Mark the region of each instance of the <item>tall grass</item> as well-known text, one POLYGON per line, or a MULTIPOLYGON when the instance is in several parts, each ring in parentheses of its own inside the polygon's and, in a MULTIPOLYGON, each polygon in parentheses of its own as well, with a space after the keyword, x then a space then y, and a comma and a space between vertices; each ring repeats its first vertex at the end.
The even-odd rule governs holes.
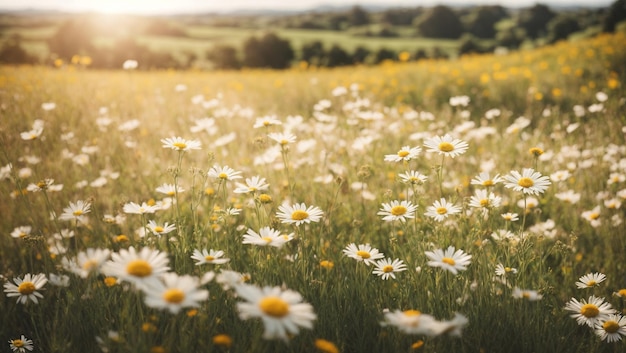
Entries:
POLYGON ((601 341, 590 327, 579 325, 564 308, 571 298, 600 297, 624 314, 623 290, 626 286, 624 210, 604 201, 624 202, 624 131, 625 35, 618 34, 501 56, 472 56, 453 61, 430 61, 335 70, 249 71, 238 72, 94 71, 71 67, 55 70, 39 67, 1 67, 0 166, 5 166, 1 183, 0 226, 6 237, 0 246, 0 273, 5 284, 26 274, 67 275, 68 286, 46 283, 38 303, 16 303, 15 297, 2 296, 0 335, 5 342, 24 336, 33 340, 34 352, 157 352, 161 351, 314 352, 316 339, 329 340, 341 352, 461 352, 619 352, 625 343, 601 341), (228 269, 243 274, 247 285, 283 287, 300 293, 317 315, 312 329, 302 329, 286 341, 264 339, 261 320, 241 320, 237 305, 243 301, 236 290, 223 288, 215 279, 201 286, 210 292, 195 311, 188 307, 176 314, 146 306, 144 292, 122 280, 114 284, 100 272, 83 279, 63 267, 63 258, 71 259, 89 247, 119 251, 131 247, 166 251, 171 273, 201 277, 212 270, 217 277, 228 269), (470 197, 482 187, 469 182, 482 171, 503 175, 530 167, 547 176, 566 169, 572 175, 564 181, 553 180, 531 209, 518 206, 531 199, 498 183, 491 189, 503 202, 486 213, 469 206, 470 197), (446 322, 458 312, 469 319, 460 337, 404 334, 392 326, 381 325, 387 311, 414 309, 446 322), (385 281, 372 273, 373 268, 346 256, 342 251, 349 243, 372 245, 390 258, 403 260, 408 269, 385 281), (268 180, 270 203, 255 195, 234 193, 236 182, 209 178, 206 174, 213 165, 233 167, 245 178, 258 175, 268 180), (470 266, 456 274, 429 265, 425 252, 453 246, 472 256, 470 266), (279 206, 297 203, 318 207, 325 213, 320 221, 297 226, 285 224, 276 216, 279 206), (280 249, 241 244, 245 232, 267 226, 295 236, 280 249), (470 144, 467 152, 452 159, 425 151, 424 140, 448 133, 470 144), (172 207, 145 215, 125 214, 122 207, 129 202, 156 204, 168 197, 154 190, 166 182, 186 189, 173 195, 172 207), (378 214, 383 203, 403 199, 419 206, 414 218, 386 223, 378 214), (440 223, 423 214, 441 196, 463 208, 440 223), (196 265, 191 257, 195 249, 223 250, 229 263, 196 265), (203 148, 184 152, 163 148, 161 139, 175 136, 201 142, 203 148), (92 203, 80 222, 59 220, 64 208, 80 199, 92 203), (384 155, 396 154, 404 146, 421 146, 423 152, 406 163, 384 162, 384 155), (145 231, 148 220, 175 223, 176 231, 159 237, 145 231), (592 288, 577 289, 577 278, 592 272, 603 272, 607 279, 592 288), (421 186, 402 183, 399 175, 413 169, 429 177, 421 186), (281 146, 266 135, 290 129, 298 141, 281 146), (27 186, 49 178, 63 190, 26 191, 27 186), (43 120, 43 134, 32 140, 23 140, 19 133, 31 130, 35 120, 43 120), (503 282, 494 274, 497 263, 518 270, 503 282), (542 300, 513 297, 516 288, 538 291, 542 300), (283 124, 253 129, 256 119, 273 116, 283 124), (198 119, 213 118, 214 129, 191 132, 198 119), (569 189, 581 196, 577 203, 561 201, 558 194, 569 189), (582 213, 600 205, 598 224, 583 218, 582 213), (449 98, 464 95, 470 98, 468 106, 450 106, 449 98), (30 235, 9 236, 18 226, 31 226, 30 235), (492 233, 508 229, 512 240, 497 240, 492 233), (499 215, 518 212, 521 220, 509 223, 499 215), (498 108, 500 115, 488 120, 485 112, 498 108), (528 151, 535 146, 545 152, 537 157, 528 151), (55 235, 71 231, 74 237, 55 239, 55 235), (54 109, 44 110, 41 104, 53 102, 54 109), (233 133, 233 141, 224 144, 223 137, 233 133), (106 215, 125 218, 114 223, 106 215), (239 215, 226 213, 228 209, 241 210, 239 215))

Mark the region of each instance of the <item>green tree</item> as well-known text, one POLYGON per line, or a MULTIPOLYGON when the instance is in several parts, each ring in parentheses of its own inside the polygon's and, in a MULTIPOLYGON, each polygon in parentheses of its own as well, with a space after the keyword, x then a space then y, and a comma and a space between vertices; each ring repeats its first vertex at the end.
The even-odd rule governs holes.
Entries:
POLYGON ((370 23, 369 14, 366 10, 359 6, 355 6, 354 5, 348 14, 348 21, 351 27, 352 26, 361 26, 366 25, 370 23))
POLYGON ((548 25, 548 41, 551 43, 561 40, 567 39, 569 35, 582 29, 579 23, 578 19, 571 15, 563 14, 554 18, 548 25))
POLYGON ((467 32, 478 38, 494 38, 496 34, 495 24, 509 15, 502 6, 480 6, 471 10, 470 14, 464 19, 465 21, 467 32))
POLYGON ((416 19, 416 26, 422 36, 432 38, 441 38, 456 39, 460 37, 463 32, 463 26, 458 16, 450 7, 439 5, 430 9, 416 19))
POLYGON ((268 32, 260 40, 255 37, 251 37, 245 41, 243 50, 244 54, 243 66, 252 67, 264 68, 283 69, 289 67, 294 57, 294 52, 288 40, 280 38, 274 33, 268 32))
POLYGON ((301 60, 305 61, 313 65, 321 65, 323 59, 326 55, 323 45, 321 41, 315 41, 308 43, 304 44, 301 51, 301 60))
POLYGON ((330 49, 327 54, 326 62, 326 66, 330 67, 343 66, 348 65, 352 63, 352 59, 347 51, 346 51, 338 45, 334 44, 330 49))
POLYGON ((617 24, 622 21, 626 20, 626 0, 615 0, 608 9, 606 14, 603 20, 602 27, 603 32, 614 32, 617 24))
POLYGON ((32 57, 21 45, 21 36, 18 34, 14 34, 7 40, 5 42, 0 49, 0 63, 7 64, 32 64, 36 62, 36 58, 32 57))
POLYGON ((237 56, 237 51, 234 47, 227 45, 215 45, 207 54, 207 59, 211 61, 216 69, 238 69, 242 66, 237 56))
POLYGON ((517 22, 518 26, 522 28, 526 31, 527 36, 533 39, 536 39, 547 34, 547 25, 556 15, 547 5, 537 4, 520 12, 517 22))

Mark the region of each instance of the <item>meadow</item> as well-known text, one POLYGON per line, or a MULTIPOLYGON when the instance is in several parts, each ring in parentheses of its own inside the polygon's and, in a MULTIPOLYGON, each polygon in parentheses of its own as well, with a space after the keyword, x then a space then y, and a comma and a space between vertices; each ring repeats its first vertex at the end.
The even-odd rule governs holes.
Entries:
POLYGON ((0 67, 0 226, 5 239, 0 245, 0 302, 2 351, 77 352, 622 352, 626 347, 626 227, 622 203, 626 202, 626 89, 626 34, 619 33, 502 55, 465 56, 451 61, 430 60, 336 69, 247 70, 232 72, 116 70, 100 71, 79 67, 0 67))

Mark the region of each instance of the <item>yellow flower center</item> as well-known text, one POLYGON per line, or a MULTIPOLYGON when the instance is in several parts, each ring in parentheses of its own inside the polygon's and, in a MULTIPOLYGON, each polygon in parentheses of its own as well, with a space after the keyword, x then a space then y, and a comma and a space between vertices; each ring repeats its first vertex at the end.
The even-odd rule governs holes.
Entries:
POLYGON ((483 200, 479 200, 481 201, 479 202, 482 207, 487 207, 491 204, 490 203, 488 199, 481 199, 483 200))
POLYGON ((594 280, 591 280, 589 281, 585 284, 589 287, 595 286, 598 283, 594 280))
POLYGON ((382 271, 386 273, 393 272, 394 269, 392 265, 385 265, 382 269, 382 271))
POLYGON ((164 228, 160 226, 156 226, 155 228, 154 226, 154 232, 159 233, 163 232, 164 230, 164 228))
POLYGON ((265 120, 264 122, 263 120, 263 125, 266 126, 272 125, 271 124, 269 121, 265 120))
POLYGON ((47 187, 47 183, 45 181, 41 181, 37 183, 37 187, 41 189, 43 189, 47 187))
POLYGON ((533 186, 534 184, 533 180, 531 178, 525 177, 519 178, 518 185, 524 188, 529 188, 533 186))
POLYGON ((20 232, 19 237, 22 238, 26 237, 28 234, 24 232, 20 232))
POLYGON ((447 142, 441 142, 438 147, 439 147, 439 150, 443 152, 450 152, 454 150, 454 146, 451 143, 447 142))
POLYGON ((407 310, 402 313, 406 316, 412 317, 421 315, 421 312, 417 310, 407 310))
POLYGON ((604 322, 602 326, 605 332, 606 331, 608 333, 616 333, 620 328, 620 327, 619 323, 613 320, 606 320, 608 321, 604 322))
POLYGON ((13 339, 11 343, 14 344, 12 345, 18 348, 24 347, 24 342, 20 339, 15 339, 14 341, 13 339))
POLYGON ((407 208, 401 205, 397 205, 392 208, 390 212, 391 212, 391 214, 395 216, 399 216, 403 215, 407 212, 407 208))
POLYGON ((91 271, 98 267, 98 262, 94 260, 88 260, 83 264, 82 268, 87 271, 91 271))
POLYGON ((185 299, 185 294, 182 290, 178 289, 169 289, 164 292, 163 297, 164 300, 169 303, 179 304, 180 303, 185 299))
POLYGON ((284 139, 283 138, 280 142, 281 145, 287 145, 288 143, 288 141, 284 139))
POLYGON ((486 187, 489 187, 494 185, 494 184, 493 180, 490 179, 488 180, 483 181, 482 185, 486 187))
POLYGON ((441 215, 446 214, 448 212, 447 208, 443 207, 440 207, 436 209, 436 212, 441 215))
POLYGON ((36 288, 33 282, 22 282, 18 287, 18 292, 23 295, 29 295, 35 292, 36 288))
POLYGON ((208 256, 205 256, 205 260, 207 261, 211 261, 215 260, 215 257, 210 255, 206 255, 208 256))
POLYGON ((504 269, 506 273, 512 272, 512 269, 509 267, 505 267, 504 269))
POLYGON ((152 267, 147 261, 143 260, 133 260, 128 264, 126 269, 127 273, 133 276, 140 277, 144 277, 148 276, 152 274, 152 267))
POLYGON ((538 156, 542 155, 544 152, 541 148, 535 147, 534 147, 529 150, 530 154, 531 154, 537 157, 538 156))
POLYGON ((175 196, 175 192, 173 189, 172 191, 168 191, 166 194, 169 196, 175 196))
POLYGON ((83 211, 81 210, 75 210, 73 213, 74 216, 78 216, 77 217, 82 215, 83 213, 83 211))
POLYGON ((219 334, 215 336, 214 336, 212 340, 214 345, 229 347, 232 345, 232 341, 231 337, 225 334, 219 334))
POLYGON ((129 238, 127 236, 122 234, 123 235, 119 235, 115 237, 115 241, 118 242, 125 242, 129 241, 129 238))
POLYGON ((188 146, 183 142, 177 142, 173 144, 173 146, 179 149, 181 149, 181 150, 186 148, 188 146))
POLYGON ((270 243, 274 240, 270 237, 262 237, 262 241, 263 239, 266 243, 270 243))
POLYGON ((360 250, 356 252, 356 255, 363 259, 368 259, 372 256, 371 255, 369 252, 361 250, 360 250))
POLYGON ((599 313, 599 310, 597 306, 593 304, 588 303, 588 304, 583 305, 580 311, 582 315, 588 318, 596 317, 599 313))
POLYGON ((402 158, 403 158, 409 155, 410 154, 409 151, 402 150, 397 153, 397 155, 402 158))
POLYGON ((259 196, 259 200, 263 203, 268 203, 272 202, 272 197, 270 195, 266 194, 262 194, 260 195, 259 196))
POLYGON ((621 289, 617 292, 618 296, 622 297, 626 297, 626 289, 621 289))
POLYGON ((309 217, 309 214, 305 211, 301 210, 297 210, 292 213, 291 217, 293 220, 300 221, 305 219, 309 217))
POLYGON ((590 214, 589 217, 591 220, 595 220, 599 218, 600 216, 600 214, 596 212, 594 212, 590 214))
POLYGON ((289 312, 289 304, 280 298, 276 297, 267 297, 262 299, 259 303, 259 307, 264 313, 268 315, 276 318, 280 318, 286 316, 289 312))
POLYGON ((217 176, 221 179, 227 179, 228 177, 229 176, 225 173, 221 173, 217 176))
POLYGON ((449 266, 453 266, 457 263, 454 260, 454 259, 448 257, 444 257, 441 261, 446 264, 451 265, 449 266))

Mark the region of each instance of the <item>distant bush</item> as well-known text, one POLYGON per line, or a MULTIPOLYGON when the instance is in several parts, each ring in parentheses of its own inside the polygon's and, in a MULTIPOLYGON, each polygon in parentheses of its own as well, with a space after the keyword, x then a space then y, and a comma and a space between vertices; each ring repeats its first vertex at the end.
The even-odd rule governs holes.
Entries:
POLYGON ((391 25, 396 26, 408 26, 412 25, 414 20, 424 12, 423 8, 420 7, 416 8, 390 9, 384 11, 381 15, 381 22, 391 25))
POLYGON ((528 37, 535 40, 541 36, 545 36, 547 32, 547 24, 557 15, 547 5, 537 4, 521 11, 517 20, 517 24, 519 27, 524 29, 528 37))
POLYGON ((326 63, 325 61, 326 66, 331 67, 343 66, 352 64, 352 57, 342 48, 336 44, 331 47, 326 56, 326 63))
POLYGON ((569 35, 578 31, 582 29, 581 28, 578 19, 571 15, 564 14, 556 16, 548 25, 548 42, 553 43, 558 41, 567 39, 569 35))
POLYGON ((21 43, 21 38, 19 34, 15 34, 5 41, 5 42, 0 49, 0 63, 7 64, 33 64, 37 62, 36 58, 28 54, 26 50, 22 48, 21 43))
POLYGON ((432 38, 439 38, 456 39, 460 37, 463 32, 463 26, 458 16, 450 7, 439 5, 428 10, 416 20, 416 26, 422 36, 432 38))
POLYGON ((469 14, 464 19, 466 30, 468 33, 478 38, 494 38, 496 34, 495 24, 501 20, 508 17, 508 12, 501 6, 481 6, 472 9, 469 14))
POLYGON ((288 40, 279 38, 276 34, 269 32, 259 39, 255 37, 251 37, 246 40, 243 46, 244 57, 243 62, 243 66, 254 68, 266 68, 281 69, 288 68, 294 58, 294 52, 288 40))
POLYGON ((619 22, 626 20, 626 0, 615 0, 609 7, 605 16, 602 24, 603 32, 615 32, 616 27, 619 22))
POLYGON ((237 56, 237 52, 236 48, 231 46, 225 45, 218 45, 213 48, 207 53, 207 59, 213 63, 215 69, 238 69, 241 67, 241 63, 237 56))

